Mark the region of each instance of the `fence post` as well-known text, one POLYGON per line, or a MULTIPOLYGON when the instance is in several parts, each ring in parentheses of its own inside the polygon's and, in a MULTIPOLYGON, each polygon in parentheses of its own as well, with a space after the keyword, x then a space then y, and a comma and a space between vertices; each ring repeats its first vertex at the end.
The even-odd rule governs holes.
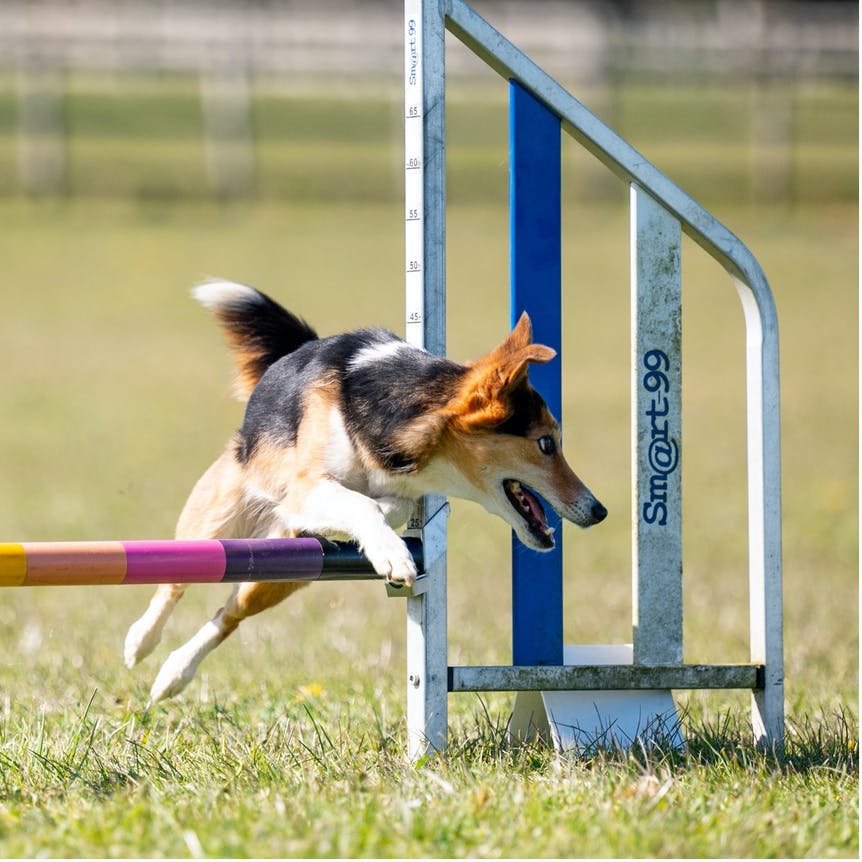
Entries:
POLYGON ((67 188, 67 134, 65 110, 65 75, 63 69, 49 67, 38 57, 33 57, 22 51, 18 58, 15 80, 18 117, 17 149, 19 180, 24 191, 33 195, 53 195, 66 193, 67 188))
POLYGON ((200 72, 200 100, 203 124, 205 168, 210 187, 219 198, 235 198, 253 192, 255 181, 255 141, 251 114, 252 96, 248 72, 242 55, 223 56, 231 47, 226 44, 211 47, 208 57, 200 72))

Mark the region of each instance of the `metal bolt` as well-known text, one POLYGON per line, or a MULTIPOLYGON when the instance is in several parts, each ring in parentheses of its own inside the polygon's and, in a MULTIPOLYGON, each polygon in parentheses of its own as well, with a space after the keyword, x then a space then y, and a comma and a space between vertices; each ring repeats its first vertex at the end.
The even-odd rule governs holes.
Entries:
POLYGON ((418 674, 410 674, 408 677, 409 684, 415 688, 419 687, 421 680, 418 674))

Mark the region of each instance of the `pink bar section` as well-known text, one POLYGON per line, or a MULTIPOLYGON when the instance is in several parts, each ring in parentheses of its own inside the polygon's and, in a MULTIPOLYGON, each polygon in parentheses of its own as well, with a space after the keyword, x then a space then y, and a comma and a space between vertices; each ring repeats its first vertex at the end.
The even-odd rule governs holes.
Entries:
POLYGON ((126 556, 121 542, 66 542, 22 543, 27 560, 27 570, 23 585, 27 586, 48 585, 89 585, 122 583, 126 572, 126 556))
POLYGON ((218 540, 153 540, 149 541, 127 541, 122 543, 127 556, 127 570, 123 584, 151 584, 179 582, 188 583, 211 583, 221 581, 224 575, 226 562, 224 548, 218 540))

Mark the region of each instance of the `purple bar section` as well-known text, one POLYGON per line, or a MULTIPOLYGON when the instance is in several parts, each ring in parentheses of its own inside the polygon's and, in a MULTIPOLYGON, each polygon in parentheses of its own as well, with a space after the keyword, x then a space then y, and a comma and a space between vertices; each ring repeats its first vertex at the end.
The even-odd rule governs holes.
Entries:
POLYGON ((313 538, 295 538, 291 539, 251 539, 221 540, 225 557, 225 581, 264 580, 288 576, 293 580, 316 580, 323 568, 323 552, 320 542, 313 538))
POLYGON ((127 571, 123 584, 194 583, 209 583, 222 581, 225 570, 225 551, 220 541, 214 540, 154 540, 150 541, 132 541, 122 542, 127 558, 127 571))

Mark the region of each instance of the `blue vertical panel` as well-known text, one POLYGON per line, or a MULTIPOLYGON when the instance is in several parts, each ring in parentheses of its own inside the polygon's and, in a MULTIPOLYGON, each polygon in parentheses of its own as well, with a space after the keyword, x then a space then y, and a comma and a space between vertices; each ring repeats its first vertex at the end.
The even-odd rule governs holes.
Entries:
MULTIPOLYGON (((513 79, 510 83, 510 243, 511 321, 513 325, 525 309, 532 319, 534 340, 561 351, 561 210, 560 119, 513 79)), ((562 532, 560 520, 546 504, 549 525, 556 529, 556 548, 547 554, 527 549, 512 535, 513 607, 513 664, 518 665, 563 664, 563 617, 562 532)), ((562 413, 561 384, 561 359, 560 355, 551 363, 533 366, 530 372, 531 383, 543 396, 553 414, 559 419, 562 413)))

